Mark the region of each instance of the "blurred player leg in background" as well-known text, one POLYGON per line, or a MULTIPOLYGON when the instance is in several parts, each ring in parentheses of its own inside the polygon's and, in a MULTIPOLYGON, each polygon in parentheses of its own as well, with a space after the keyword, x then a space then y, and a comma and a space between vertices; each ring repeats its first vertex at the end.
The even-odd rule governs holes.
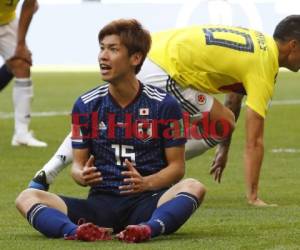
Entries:
POLYGON ((13 99, 15 124, 14 133, 11 144, 15 146, 23 145, 35 147, 45 147, 47 144, 34 138, 32 133, 29 129, 29 125, 31 118, 31 103, 33 95, 33 88, 30 76, 31 54, 26 45, 26 34, 33 14, 37 9, 38 6, 36 1, 29 1, 25 0, 23 3, 20 16, 20 22, 15 17, 15 12, 17 1, 6 4, 4 9, 1 8, 0 14, 0 29, 1 33, 0 40, 0 54, 4 59, 6 63, 15 77, 15 83, 13 89, 13 99))
POLYGON ((29 184, 29 187, 44 190, 48 190, 49 188, 49 184, 52 184, 54 180, 59 173, 61 171, 72 162, 73 158, 72 152, 71 137, 71 133, 67 135, 67 136, 59 147, 55 154, 54 154, 48 162, 44 165, 42 169, 38 171, 32 180, 29 184))
POLYGON ((47 144, 34 138, 34 137, 31 131, 29 131, 29 126, 31 119, 31 104, 33 96, 33 90, 32 81, 30 77, 30 64, 24 60, 16 58, 17 59, 10 59, 10 63, 12 71, 15 77, 15 83, 13 87, 13 95, 14 115, 15 123, 14 134, 12 140, 12 146, 18 146, 23 145, 35 147, 43 147, 47 146, 47 144))
POLYGON ((4 63, 1 67, 0 70, 0 91, 2 91, 9 83, 13 78, 14 77, 11 71, 8 69, 7 64, 4 63))

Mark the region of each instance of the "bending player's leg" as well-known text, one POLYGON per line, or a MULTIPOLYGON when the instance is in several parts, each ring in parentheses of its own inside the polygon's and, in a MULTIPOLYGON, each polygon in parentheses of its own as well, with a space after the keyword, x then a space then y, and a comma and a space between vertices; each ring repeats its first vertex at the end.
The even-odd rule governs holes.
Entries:
POLYGON ((45 147, 48 145, 44 142, 40 141, 33 137, 32 133, 29 130, 29 124, 31 120, 31 105, 33 94, 33 89, 32 82, 30 76, 30 65, 23 60, 19 59, 15 59, 10 62, 12 67, 12 71, 15 76, 15 83, 13 89, 13 100, 15 116, 15 130, 14 135, 12 139, 12 145, 15 146, 25 145, 35 147, 45 147))
POLYGON ((140 72, 137 76, 145 85, 149 84, 164 89, 175 97, 181 105, 183 111, 189 113, 194 121, 195 120, 203 118, 208 120, 203 124, 209 124, 203 128, 199 132, 198 127, 196 133, 202 138, 191 138, 186 145, 186 159, 190 159, 196 156, 198 156, 205 152, 209 149, 214 147, 224 139, 218 135, 223 134, 225 135, 222 130, 222 124, 220 121, 229 125, 232 132, 235 122, 233 113, 216 99, 209 95, 190 88, 183 89, 165 71, 150 60, 146 59, 140 72), (217 136, 212 134, 210 130, 217 132, 217 136), (203 114, 209 114, 209 116, 203 116, 203 114), (212 128, 212 124, 217 126, 213 127, 212 128))
MULTIPOLYGON (((209 108, 210 104, 207 108, 203 107, 198 107, 202 110, 206 110, 202 113, 207 114, 202 117, 198 127, 199 129, 197 134, 196 132, 196 136, 200 135, 198 139, 193 137, 193 133, 191 133, 191 139, 188 140, 186 144, 186 159, 190 159, 200 155, 219 144, 221 142, 225 140, 230 136, 234 129, 235 125, 235 118, 233 112, 226 107, 222 104, 216 99, 212 97, 205 95, 206 101, 210 102, 209 97, 212 103, 211 108, 209 108)), ((193 129, 195 132, 195 126, 193 129)), ((203 94, 200 95, 204 96, 203 94)))
POLYGON ((58 149, 48 162, 43 166, 43 168, 38 171, 33 179, 29 184, 29 187, 32 188, 44 190, 48 190, 49 186, 49 184, 52 184, 54 180, 59 173, 61 171, 68 165, 72 162, 73 158, 72 152, 71 137, 71 133, 67 135, 67 136, 59 147, 58 149))
POLYGON ((17 39, 18 20, 16 19, 7 25, 7 31, 3 39, 2 44, 3 48, 5 48, 2 52, 3 57, 9 67, 9 68, 15 77, 15 83, 13 89, 13 100, 15 116, 15 128, 14 135, 12 139, 12 145, 15 146, 23 145, 39 147, 44 147, 48 145, 34 138, 32 134, 29 130, 30 117, 31 113, 31 103, 33 95, 33 91, 32 82, 30 78, 30 63, 22 59, 13 57, 15 52, 17 39))
POLYGON ((0 91, 2 91, 9 83, 13 78, 14 76, 10 70, 9 69, 6 63, 5 63, 1 66, 0 71, 0 91))

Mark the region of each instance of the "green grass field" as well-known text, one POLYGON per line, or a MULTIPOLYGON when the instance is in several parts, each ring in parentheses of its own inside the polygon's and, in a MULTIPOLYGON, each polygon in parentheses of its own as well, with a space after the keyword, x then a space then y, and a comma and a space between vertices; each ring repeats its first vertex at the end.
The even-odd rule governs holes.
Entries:
MULTIPOLYGON (((208 173, 213 156, 213 151, 187 162, 186 176, 196 178, 205 184, 208 190, 205 201, 201 207, 181 229, 171 236, 159 237, 149 242, 136 245, 129 245, 117 241, 90 243, 48 239, 38 233, 22 218, 15 208, 14 201, 19 192, 25 188, 35 172, 49 159, 70 129, 70 117, 66 115, 60 115, 48 117, 33 117, 31 126, 38 138, 47 141, 49 145, 46 149, 37 149, 22 147, 14 148, 9 145, 13 131, 13 118, 0 118, 0 167, 1 171, 0 192, 0 249, 142 249, 256 249, 300 249, 300 145, 300 121, 299 117, 300 103, 292 105, 273 105, 270 109, 266 122, 265 142, 265 157, 260 180, 260 197, 268 202, 280 204, 276 208, 256 208, 248 206, 245 199, 245 191, 243 167, 244 126, 243 111, 238 124, 233 139, 229 162, 221 184, 216 184, 208 173)), ((98 73, 34 73, 35 97, 33 107, 33 112, 58 111, 56 112, 70 111, 75 98, 87 90, 95 86, 100 82, 98 73)), ((286 73, 282 72, 277 81, 275 100, 300 100, 299 74, 286 73)), ((77 186, 72 180, 69 174, 69 169, 66 169, 51 187, 51 191, 67 195, 85 197, 87 189, 77 186)), ((0 94, 0 116, 12 112, 11 85, 0 94)))

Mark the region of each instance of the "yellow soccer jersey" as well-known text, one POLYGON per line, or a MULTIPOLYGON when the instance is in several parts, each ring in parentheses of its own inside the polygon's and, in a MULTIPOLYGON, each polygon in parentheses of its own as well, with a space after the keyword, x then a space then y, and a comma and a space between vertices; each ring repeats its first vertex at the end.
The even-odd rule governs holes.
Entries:
POLYGON ((196 26, 171 30, 152 34, 152 47, 149 54, 149 58, 167 72, 182 88, 191 87, 200 91, 211 94, 230 92, 234 92, 247 94, 246 105, 265 118, 269 102, 273 95, 275 79, 278 72, 278 48, 273 38, 254 30, 220 25, 214 26, 211 25, 207 26, 196 26))
POLYGON ((12 21, 16 16, 15 10, 17 5, 19 1, 20 0, 0 0, 0 25, 3 25, 8 23, 12 21))

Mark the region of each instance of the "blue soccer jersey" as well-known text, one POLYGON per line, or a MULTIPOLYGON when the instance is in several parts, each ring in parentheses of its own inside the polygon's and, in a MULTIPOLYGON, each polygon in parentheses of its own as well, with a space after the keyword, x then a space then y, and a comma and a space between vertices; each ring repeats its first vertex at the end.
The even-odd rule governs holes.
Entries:
POLYGON ((134 164, 138 172, 143 176, 154 174, 164 168, 167 164, 164 152, 165 148, 182 145, 186 142, 185 138, 181 136, 182 113, 179 105, 175 99, 162 90, 152 86, 140 84, 140 89, 135 99, 128 106, 121 108, 108 91, 108 83, 92 90, 81 96, 76 102, 73 108, 72 115, 72 124, 73 128, 72 143, 73 148, 78 149, 89 148, 91 153, 95 158, 95 165, 102 174, 103 180, 99 185, 91 188, 91 193, 106 192, 110 192, 119 194, 119 186, 124 184, 123 180, 124 176, 120 173, 127 169, 124 162, 126 158, 134 164))

